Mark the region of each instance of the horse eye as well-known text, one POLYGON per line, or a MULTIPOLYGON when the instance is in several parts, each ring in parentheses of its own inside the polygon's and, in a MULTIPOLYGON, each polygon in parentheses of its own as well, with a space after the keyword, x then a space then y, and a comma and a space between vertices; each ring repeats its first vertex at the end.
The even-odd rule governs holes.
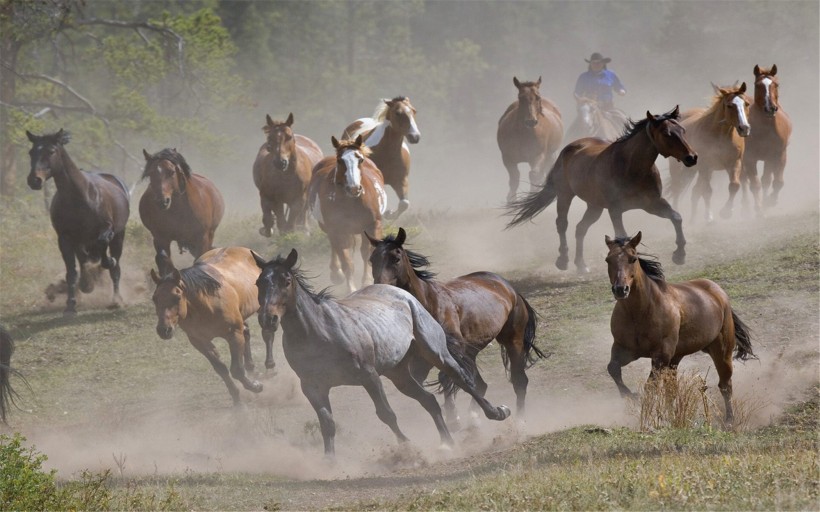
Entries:
POLYGON ((633 256, 631 256, 628 259, 628 261, 630 264, 634 264, 637 260, 637 258, 633 256))

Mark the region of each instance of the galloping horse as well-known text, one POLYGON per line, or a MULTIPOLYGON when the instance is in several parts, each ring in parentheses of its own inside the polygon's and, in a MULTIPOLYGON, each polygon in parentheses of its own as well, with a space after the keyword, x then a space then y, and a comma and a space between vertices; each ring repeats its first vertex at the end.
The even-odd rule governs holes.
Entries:
MULTIPOLYGON (((429 263, 427 258, 404 247, 406 232, 400 227, 397 236, 379 240, 368 237, 374 248, 371 258, 374 282, 396 286, 411 293, 441 325, 447 335, 466 347, 466 352, 475 365, 476 356, 495 338, 502 349, 502 358, 517 398, 517 414, 523 416, 528 382, 525 370, 545 354, 534 345, 537 323, 536 313, 527 301, 501 276, 488 272, 476 272, 442 283, 434 279, 435 274, 424 269, 429 263)), ((455 421, 456 416, 453 393, 445 393, 445 414, 449 421, 455 421)), ((483 397, 488 385, 476 370, 476 391, 483 397)), ((439 381, 444 382, 447 375, 441 375, 439 381)))
POLYGON ((26 131, 27 136, 33 145, 30 151, 31 167, 27 182, 31 189, 40 190, 49 178, 53 178, 57 189, 50 206, 51 221, 58 238, 58 244, 66 269, 67 300, 64 316, 76 315, 76 290, 78 282, 76 262, 80 262, 79 289, 85 293, 90 293, 94 287, 94 277, 87 265, 99 262, 102 268, 108 269, 113 285, 115 307, 122 303, 119 287, 121 271, 120 262, 125 234, 125 228, 129 215, 129 192, 125 184, 112 174, 83 172, 74 164, 64 147, 69 141, 69 133, 60 129, 57 133, 38 136, 26 131))
POLYGON ((707 222, 712 222, 711 199, 712 194, 711 181, 712 171, 725 169, 729 176, 729 196, 720 213, 723 218, 731 217, 735 195, 740 187, 740 181, 745 141, 751 130, 749 122, 749 102, 745 94, 746 82, 739 87, 728 87, 722 88, 712 84, 715 94, 712 105, 707 109, 692 109, 682 114, 681 124, 685 129, 693 147, 700 156, 697 166, 691 171, 686 171, 677 162, 670 162, 670 181, 669 194, 673 205, 677 207, 678 198, 690 182, 696 171, 698 179, 692 191, 692 215, 695 215, 699 198, 703 197, 707 222))
POLYGON ((213 247, 214 234, 224 214, 224 201, 222 195, 212 181, 203 176, 193 173, 183 156, 174 149, 166 148, 153 155, 142 149, 146 162, 142 178, 149 179, 149 186, 140 199, 139 212, 142 222, 151 233, 156 254, 155 259, 161 276, 167 274, 171 269, 162 267, 166 259, 161 254, 170 255, 171 242, 176 241, 181 251, 186 248, 193 257, 197 258, 213 247))
POLYGON ((312 213, 329 239, 331 246, 331 257, 330 266, 332 283, 339 284, 345 281, 348 293, 357 289, 353 282, 354 268, 351 253, 358 238, 363 264, 362 286, 367 283, 370 247, 362 238, 362 233, 366 231, 381 236, 382 218, 386 204, 386 196, 382 174, 370 158, 370 150, 364 143, 360 134, 355 141, 331 139, 337 155, 324 158, 315 166, 310 184, 309 199, 312 213))
MULTIPOLYGON (((254 370, 250 344, 250 332, 245 320, 258 311, 256 280, 260 274, 252 252, 245 247, 213 248, 196 260, 193 266, 180 270, 175 269, 169 259, 164 266, 171 269, 170 273, 160 276, 152 269, 151 276, 157 286, 153 296, 158 321, 156 329, 158 336, 165 340, 171 339, 177 326, 181 327, 194 347, 205 356, 225 383, 235 405, 239 403, 239 391, 231 377, 241 382, 245 389, 258 393, 262 391, 262 383, 248 379, 246 373, 254 370), (212 340, 219 336, 229 343, 231 361, 229 370, 221 360, 212 340)), ((266 367, 274 368, 270 349, 274 334, 262 331, 268 352, 266 367)))
POLYGON ((374 402, 378 418, 389 426, 400 442, 408 440, 399 428, 395 414, 387 401, 380 378, 381 374, 392 381, 400 392, 418 401, 433 418, 443 444, 452 446, 453 440, 446 426, 437 399, 421 385, 431 365, 448 374, 455 383, 473 396, 491 420, 504 420, 511 414, 507 406, 494 407, 475 390, 471 373, 461 365, 466 356, 458 351, 458 345, 449 343, 441 327, 412 295, 396 287, 378 284, 366 287, 344 299, 334 300, 323 293, 315 293, 298 268, 293 268, 299 256, 294 248, 286 259, 279 257, 269 262, 255 257, 262 271, 257 282, 259 293, 259 321, 262 329, 276 331, 281 320, 283 332, 282 343, 285 356, 300 380, 302 391, 317 413, 324 442, 324 454, 330 458, 335 454, 335 428, 329 396, 330 388, 345 385, 359 385, 364 387, 374 402))
POLYGON ((743 158, 743 175, 750 180, 750 188, 754 196, 756 212, 761 216, 764 203, 763 194, 767 194, 765 200, 766 206, 774 206, 777 202, 778 194, 784 183, 783 177, 787 156, 787 148, 792 128, 789 116, 782 108, 779 101, 779 82, 776 76, 777 66, 773 65, 771 69, 761 68, 756 64, 754 68, 755 82, 754 102, 749 113, 750 123, 755 129, 747 136, 743 158), (757 163, 761 159, 764 163, 762 185, 757 172, 757 163))
POLYGON ((665 368, 676 369, 683 357, 701 351, 710 355, 718 372, 719 380, 718 386, 724 398, 726 410, 726 424, 733 423, 732 394, 732 358, 743 360, 756 357, 753 353, 748 329, 733 310, 726 292, 714 282, 706 279, 697 279, 675 284, 666 282, 659 262, 645 259, 636 251, 642 235, 639 231, 635 237, 605 238, 609 251, 606 259, 613 295, 617 299, 611 318, 611 329, 614 340, 608 370, 623 397, 632 394, 621 378, 621 368, 638 358, 647 357, 652 359, 651 379, 656 377, 659 370, 665 368))
POLYGON ((13 340, 7 330, 0 324, 0 421, 7 424, 7 416, 10 406, 14 404, 17 395, 10 383, 10 375, 15 372, 11 367, 11 357, 14 352, 15 348, 13 340))
POLYGON ((271 237, 274 218, 280 233, 291 232, 295 228, 307 230, 307 191, 313 167, 323 156, 321 149, 315 142, 304 136, 293 133, 292 126, 294 119, 291 112, 285 122, 275 121, 266 114, 266 125, 262 128, 268 138, 260 148, 253 166, 254 183, 259 191, 263 225, 258 232, 266 237, 271 237), (285 210, 286 204, 288 209, 287 216, 285 210))
POLYGON ((540 95, 541 76, 536 82, 521 82, 513 76, 513 82, 518 91, 518 99, 511 104, 499 120, 497 134, 497 142, 502 155, 502 160, 509 176, 509 190, 507 196, 508 203, 515 199, 520 180, 519 163, 525 162, 530 165, 529 179, 532 190, 543 182, 547 168, 552 162, 554 153, 560 148, 563 135, 563 126, 560 112, 555 104, 540 95))
MULTIPOLYGON (((577 116, 568 130, 566 138, 569 142, 584 137, 595 137, 610 141, 617 139, 621 134, 622 127, 625 123, 620 123, 613 120, 609 112, 603 110, 595 99, 576 95, 575 94, 577 116)), ((615 112, 620 120, 621 112, 616 110, 615 112)))
POLYGON ((407 97, 399 96, 390 100, 384 99, 377 108, 372 118, 361 118, 353 122, 344 131, 340 139, 354 140, 359 134, 363 136, 367 145, 372 151, 371 158, 383 175, 384 183, 392 187, 400 200, 397 210, 386 212, 385 218, 396 218, 409 207, 409 186, 410 152, 405 140, 412 145, 420 141, 420 134, 415 118, 416 110, 407 97))
POLYGON ((566 271, 568 262, 568 247, 566 239, 567 217, 571 201, 576 195, 587 203, 587 209, 575 232, 576 244, 575 264, 579 272, 589 272, 583 258, 583 243, 587 230, 601 215, 604 209, 608 209, 617 236, 626 236, 622 218, 623 212, 634 209, 642 209, 647 212, 671 220, 676 232, 676 249, 673 254, 673 261, 679 265, 685 262, 685 239, 683 234, 681 217, 661 195, 662 187, 659 171, 655 165, 658 155, 680 159, 687 167, 695 165, 699 158, 684 137, 684 130, 678 122, 679 109, 655 117, 648 110, 646 119, 635 122, 630 121, 624 134, 612 144, 597 138, 584 138, 571 143, 562 150, 542 189, 512 203, 507 209, 514 217, 507 227, 515 226, 537 215, 557 198, 557 216, 556 224, 560 239, 559 256, 555 266, 566 271))

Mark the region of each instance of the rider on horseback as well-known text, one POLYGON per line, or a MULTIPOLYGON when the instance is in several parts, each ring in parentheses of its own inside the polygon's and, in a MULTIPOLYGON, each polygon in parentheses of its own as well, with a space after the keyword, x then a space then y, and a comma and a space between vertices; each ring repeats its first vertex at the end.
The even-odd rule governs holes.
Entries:
POLYGON ((606 66, 612 59, 603 57, 600 53, 596 52, 586 61, 589 65, 588 70, 579 76, 574 90, 576 97, 592 98, 597 101, 601 109, 605 111, 616 126, 623 126, 627 119, 626 113, 614 107, 613 100, 613 91, 622 96, 626 94, 625 89, 617 75, 606 66))

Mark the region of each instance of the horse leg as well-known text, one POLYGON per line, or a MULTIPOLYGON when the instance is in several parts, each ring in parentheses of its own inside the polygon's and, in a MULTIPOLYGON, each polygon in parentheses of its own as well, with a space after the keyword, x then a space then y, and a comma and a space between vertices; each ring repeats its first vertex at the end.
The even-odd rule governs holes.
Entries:
POLYGON ((292 231, 286 217, 285 212, 285 206, 284 202, 280 201, 273 201, 271 205, 277 228, 280 234, 292 231))
POLYGON ((625 398, 630 397, 634 398, 635 394, 625 385, 622 379, 622 367, 637 359, 637 357, 630 351, 617 344, 613 344, 611 351, 611 355, 610 360, 607 366, 607 371, 613 379, 620 393, 621 397, 625 398))
POLYGON ((265 197, 260 195, 260 202, 262 213, 262 220, 263 226, 259 229, 259 233, 263 236, 268 237, 272 237, 272 229, 274 221, 273 214, 273 201, 265 197))
POLYGON ((67 296, 66 307, 64 311, 64 316, 71 316, 76 315, 76 290, 78 279, 78 273, 76 267, 76 260, 74 246, 66 235, 58 235, 58 244, 66 269, 65 279, 67 287, 67 296))
POLYGON ((742 159, 737 159, 733 164, 727 167, 727 171, 730 181, 728 186, 729 196, 723 208, 721 209, 720 214, 722 218, 727 219, 732 218, 733 211, 734 199, 740 187, 740 175, 742 167, 742 159))
POLYGON ((558 269, 563 270, 567 270, 569 261, 568 254, 569 250, 566 238, 566 233, 568 226, 568 213, 571 202, 574 196, 559 194, 556 202, 557 211, 556 226, 560 241, 559 248, 559 256, 555 264, 558 269))
POLYGON ((661 197, 657 197, 643 209, 649 213, 660 217, 669 219, 673 224, 676 234, 676 250, 673 252, 672 259, 675 264, 681 265, 685 263, 686 252, 685 249, 686 241, 683 233, 682 224, 682 218, 680 214, 672 208, 668 201, 661 197))
POLYGON ((336 430, 329 398, 329 389, 324 386, 320 387, 314 384, 309 384, 302 380, 301 387, 303 393, 316 412, 320 426, 324 444, 324 451, 325 457, 330 458, 335 457, 335 448, 334 443, 336 430))
POLYGON ((251 334, 247 322, 243 322, 243 327, 244 349, 244 367, 246 372, 253 372, 255 368, 252 357, 251 344, 250 345, 251 338, 251 334))
POLYGON ((711 170, 701 169, 698 173, 697 181, 692 191, 692 213, 693 217, 696 215, 698 206, 698 199, 702 198, 704 203, 705 213, 705 218, 708 223, 712 223, 714 219, 711 209, 711 199, 713 191, 711 185, 711 170))
POLYGON ((779 192, 784 187, 784 173, 786 162, 786 153, 784 151, 780 158, 776 160, 764 161, 764 173, 766 173, 770 167, 772 168, 771 173, 773 177, 771 194, 766 198, 766 206, 771 207, 777 204, 779 192))
MULTIPOLYGON (((583 254, 584 252, 583 246, 585 237, 589 227, 599 219, 603 211, 603 208, 588 205, 587 209, 584 214, 580 222, 577 224, 575 232, 576 248, 576 254, 574 262, 578 273, 589 273, 589 269, 585 263, 583 254)), ((610 210, 610 215, 612 215, 612 210, 610 210)))
POLYGON ((294 199, 290 204, 290 209, 287 221, 290 231, 297 229, 301 231, 307 231, 306 214, 306 198, 304 194, 294 199))
MULTIPOLYGON (((363 235, 359 235, 355 238, 358 238, 360 243, 360 252, 363 264, 362 285, 363 287, 373 283, 372 268, 370 261, 370 255, 372 254, 373 248, 371 245, 363 235)), ((379 221, 369 228, 368 233, 374 233, 374 237, 378 239, 382 239, 382 231, 381 222, 379 221)))
MULTIPOLYGON (((120 261, 124 243, 125 229, 121 232, 116 234, 109 246, 109 250, 114 264, 109 270, 109 274, 113 284, 113 301, 111 307, 118 308, 122 306, 123 300, 120 294, 120 290, 121 268, 120 261)), ((105 258, 104 253, 102 258, 105 258)))
POLYGON ((531 164, 531 169, 529 173, 530 188, 530 192, 535 192, 541 189, 545 182, 546 175, 548 170, 547 163, 547 156, 546 151, 531 164))
POLYGON ((275 336, 275 332, 270 330, 262 329, 262 335, 266 348, 266 352, 265 367, 268 369, 275 369, 275 364, 272 353, 273 349, 272 348, 275 336))
POLYGON ((154 238, 153 243, 155 250, 155 261, 159 275, 163 277, 171 273, 174 267, 170 255, 171 239, 160 239, 154 238))
POLYGON ((221 360, 219 355, 211 340, 188 335, 189 342, 201 353, 202 353, 211 364, 214 369, 224 382, 232 398, 234 405, 240 404, 239 397, 239 391, 230 376, 228 368, 221 360))
POLYGON ((242 383, 244 388, 255 393, 261 392, 263 388, 262 384, 257 381, 252 381, 246 376, 244 364, 245 346, 244 324, 241 328, 233 328, 231 332, 226 336, 229 346, 231 359, 230 368, 230 373, 232 377, 242 383))
POLYGON ((405 395, 418 401, 422 406, 431 416, 440 435, 441 442, 445 446, 450 447, 454 445, 454 441, 443 418, 441 409, 435 396, 426 390, 413 375, 409 367, 409 362, 411 359, 406 358, 397 368, 385 374, 394 384, 399 391, 405 395))
POLYGON ((733 365, 732 360, 733 344, 726 343, 725 339, 727 338, 729 333, 724 329, 716 340, 705 349, 715 364, 719 379, 718 387, 724 399, 726 413, 724 424, 729 428, 733 427, 734 417, 732 403, 732 385, 733 365))
MULTIPOLYGON (((476 392, 479 396, 484 397, 488 388, 488 386, 486 382, 481 375, 476 364, 476 369, 474 373, 474 388, 476 392)), ((480 407, 479 403, 473 398, 470 405, 471 417, 476 418, 478 417, 477 411, 480 407)), ((475 361, 473 357, 473 363, 475 366, 475 361)))
POLYGON ((407 442, 409 440, 400 429, 397 422, 397 417, 389 404, 379 375, 373 367, 364 370, 362 377, 361 383, 368 393, 375 405, 378 418, 390 428, 396 436, 399 442, 407 442))
POLYGON ((760 218, 763 216, 761 186, 761 182, 757 170, 757 161, 751 157, 744 156, 743 172, 748 182, 750 191, 753 198, 754 206, 757 217, 760 218))
POLYGON ((345 282, 345 275, 341 269, 340 260, 340 255, 344 249, 343 248, 346 243, 347 236, 345 235, 332 234, 328 233, 328 237, 330 241, 331 249, 331 255, 329 267, 330 271, 330 277, 333 284, 337 285, 345 282))
POLYGON ((347 285, 347 294, 351 293, 357 289, 353 281, 354 269, 353 261, 351 253, 354 245, 354 237, 349 235, 343 235, 339 237, 340 243, 338 252, 342 272, 344 275, 344 279, 347 285))
POLYGON ((511 202, 515 199, 519 185, 520 179, 520 172, 518 168, 518 164, 503 157, 503 163, 508 173, 508 184, 509 190, 507 196, 507 203, 511 202))

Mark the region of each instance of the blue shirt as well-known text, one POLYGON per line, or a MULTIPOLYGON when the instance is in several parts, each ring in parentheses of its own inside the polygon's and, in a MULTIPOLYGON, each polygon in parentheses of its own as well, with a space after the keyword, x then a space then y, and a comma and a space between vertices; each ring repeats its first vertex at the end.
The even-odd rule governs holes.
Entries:
POLYGON ((612 91, 625 89, 616 74, 608 69, 605 69, 599 72, 588 71, 581 74, 578 78, 575 88, 575 94, 597 100, 600 104, 612 105, 613 101, 613 96, 612 91))

